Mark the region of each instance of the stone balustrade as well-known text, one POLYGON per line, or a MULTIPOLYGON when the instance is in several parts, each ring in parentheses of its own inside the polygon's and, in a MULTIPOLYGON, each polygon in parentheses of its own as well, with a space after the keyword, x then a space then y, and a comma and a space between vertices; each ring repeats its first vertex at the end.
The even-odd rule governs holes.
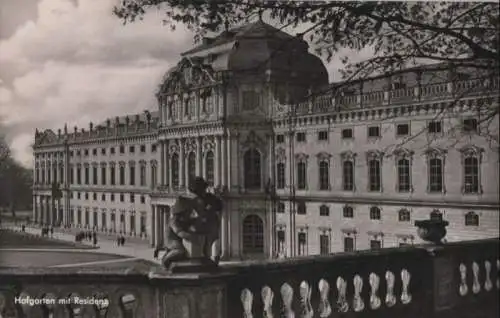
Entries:
POLYGON ((304 317, 308 318, 321 317, 441 317, 498 317, 499 275, 499 239, 491 239, 454 243, 438 246, 419 246, 335 254, 335 255, 223 265, 217 273, 183 274, 169 274, 165 272, 134 269, 118 272, 104 268, 90 272, 47 269, 0 269, 0 317, 56 318, 77 317, 120 317, 149 318, 162 317, 197 318, 304 317), (55 305, 15 305, 14 297, 22 299, 56 299, 55 305), (73 305, 56 302, 72 297, 101 300, 98 304, 73 305))

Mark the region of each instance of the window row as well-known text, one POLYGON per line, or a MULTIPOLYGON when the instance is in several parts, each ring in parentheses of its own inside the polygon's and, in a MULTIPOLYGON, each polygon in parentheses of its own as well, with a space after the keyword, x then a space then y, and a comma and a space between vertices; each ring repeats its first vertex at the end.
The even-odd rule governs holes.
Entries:
MULTIPOLYGON (((464 193, 480 193, 481 189, 480 180, 480 162, 477 156, 464 157, 462 168, 462 189, 464 193)), ((441 158, 428 158, 428 169, 427 188, 428 192, 443 192, 445 188, 444 179, 445 171, 444 160, 441 158)), ((399 192, 410 192, 413 190, 412 183, 412 166, 410 158, 402 158, 397 160, 396 165, 396 190, 399 192)), ((377 192, 383 191, 382 184, 382 159, 376 158, 372 158, 367 161, 367 171, 368 191, 377 192)), ((355 182, 355 164, 354 160, 351 159, 342 161, 342 190, 347 191, 354 191, 356 187, 355 182)), ((295 170, 296 180, 295 184, 297 190, 305 190, 309 188, 308 181, 308 164, 306 160, 297 162, 295 170)), ((318 190, 330 190, 330 164, 329 160, 321 160, 318 164, 318 190)), ((286 185, 286 176, 288 173, 285 162, 280 162, 276 164, 276 189, 285 189, 286 185)))
POLYGON ((119 218, 117 219, 116 215, 117 213, 113 211, 109 212, 105 209, 101 209, 100 218, 99 215, 98 208, 93 208, 92 214, 89 208, 83 209, 79 207, 70 209, 70 223, 75 226, 81 228, 81 227, 90 229, 91 227, 95 230, 99 230, 113 233, 128 234, 132 236, 139 235, 142 237, 147 235, 146 230, 146 213, 141 212, 138 220, 140 224, 137 224, 136 215, 135 211, 130 211, 127 216, 124 212, 119 212, 119 218))
MULTIPOLYGON (((82 200, 82 198, 85 200, 89 200, 90 194, 87 192, 71 192, 70 197, 71 199, 75 199, 82 200)), ((98 201, 100 197, 100 201, 105 202, 107 197, 108 196, 104 193, 100 194, 94 192, 93 194, 92 192, 92 200, 94 201, 98 201)), ((130 204, 131 203, 135 203, 136 201, 136 194, 132 193, 131 192, 128 196, 130 204)), ((124 193, 120 193, 119 195, 118 193, 119 202, 125 202, 125 197, 126 197, 124 193)), ((145 204, 146 202, 146 198, 144 195, 140 195, 139 200, 140 204, 145 204)), ((115 194, 110 192, 109 196, 109 200, 112 202, 116 201, 115 200, 115 194)))
MULTIPOLYGON (((117 150, 121 154, 125 154, 126 150, 126 145, 121 145, 117 147, 104 148, 100 148, 100 155, 106 155, 109 148, 109 154, 115 154, 117 150)), ((140 145, 136 147, 135 145, 129 145, 128 148, 128 154, 132 154, 136 153, 136 148, 141 153, 146 153, 146 145, 140 145)), ((81 150, 70 151, 70 157, 78 156, 89 156, 90 150, 88 149, 83 149, 81 150)), ((91 151, 93 156, 98 156, 99 148, 92 148, 91 151)), ((152 144, 150 150, 152 153, 156 153, 157 148, 155 144, 152 144)))
MULTIPOLYGON (((476 118, 464 118, 461 122, 461 130, 466 133, 477 132, 478 128, 478 122, 476 118)), ((427 121, 426 131, 430 134, 438 134, 443 133, 443 125, 441 120, 427 121)), ((410 123, 396 123, 394 126, 395 133, 397 137, 405 137, 411 135, 410 123)), ((368 138, 378 138, 382 137, 381 126, 379 125, 370 125, 366 127, 366 133, 368 138)), ((341 131, 341 139, 354 139, 354 132, 353 128, 343 128, 341 131)), ((329 130, 320 130, 316 132, 316 141, 328 141, 329 137, 329 130)), ((307 132, 295 132, 295 138, 296 142, 307 142, 307 132)), ((275 139, 277 144, 285 143, 285 135, 281 134, 277 134, 275 139)))
MULTIPOLYGON (((471 210, 470 212, 466 213, 464 217, 464 224, 467 226, 479 226, 479 215, 471 210)), ((398 211, 398 221, 403 222, 411 222, 411 213, 407 208, 403 208, 398 211)), ((381 208, 374 206, 369 208, 369 216, 371 220, 381 220, 381 208)), ((296 213, 299 215, 307 215, 307 206, 305 202, 300 201, 296 203, 296 213)), ((354 208, 347 205, 342 208, 342 216, 345 218, 354 218, 354 208)), ((318 215, 326 217, 330 216, 330 208, 326 205, 320 205, 318 209, 318 215)), ((281 214, 286 212, 285 206, 285 202, 278 202, 276 208, 276 212, 281 214)), ((437 218, 442 219, 442 213, 438 210, 433 210, 430 214, 430 218, 437 218)))

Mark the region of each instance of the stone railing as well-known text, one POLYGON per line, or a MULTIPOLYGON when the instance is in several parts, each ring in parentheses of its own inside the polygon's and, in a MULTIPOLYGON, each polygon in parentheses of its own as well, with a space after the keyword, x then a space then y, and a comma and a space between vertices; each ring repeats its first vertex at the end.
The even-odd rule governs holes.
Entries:
POLYGON ((367 92, 334 97, 328 95, 318 96, 311 100, 297 104, 297 114, 304 114, 310 112, 316 113, 336 111, 343 109, 364 108, 377 107, 387 105, 408 104, 412 103, 431 102, 439 100, 443 100, 456 99, 481 95, 497 94, 500 87, 498 76, 490 78, 473 79, 451 82, 447 82, 427 84, 419 86, 411 86, 392 90, 367 92))
POLYGON ((498 317, 499 275, 499 239, 492 239, 447 244, 438 246, 418 246, 283 260, 223 265, 217 273, 183 274, 170 274, 158 270, 152 271, 129 270, 118 274, 106 269, 91 273, 41 270, 0 270, 0 314, 4 317, 66 317, 126 317, 143 318, 176 317, 199 318, 302 317, 438 317, 442 318, 455 317, 498 317), (75 296, 86 299, 100 300, 99 304, 91 304, 78 306, 59 304, 42 306, 14 305, 14 297, 38 299, 47 298, 64 299, 75 296))

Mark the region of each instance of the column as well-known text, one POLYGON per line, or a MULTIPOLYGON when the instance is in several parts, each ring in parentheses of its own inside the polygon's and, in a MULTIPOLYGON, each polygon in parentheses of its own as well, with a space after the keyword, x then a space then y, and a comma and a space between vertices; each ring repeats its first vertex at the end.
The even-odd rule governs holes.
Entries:
POLYGON ((221 173, 221 184, 225 186, 227 186, 227 172, 228 168, 227 155, 227 141, 228 137, 227 136, 223 136, 221 142, 222 140, 221 159, 221 168, 222 166, 221 173))
POLYGON ((196 176, 204 176, 202 169, 202 146, 201 137, 197 137, 196 140, 196 176))
POLYGON ((171 186, 170 173, 170 162, 169 157, 170 159, 169 148, 169 140, 165 140, 165 156, 164 160, 165 168, 164 174, 165 172, 165 181, 169 186, 169 187, 171 186))
POLYGON ((44 223, 46 224, 50 224, 50 216, 52 212, 51 213, 51 208, 50 201, 51 201, 49 196, 45 196, 46 210, 45 220, 44 223))
POLYGON ((184 145, 184 140, 180 138, 179 147, 179 187, 183 190, 185 186, 186 174, 185 164, 184 145))
POLYGON ((161 150, 160 157, 160 174, 161 178, 160 181, 162 186, 165 185, 165 160, 166 162, 165 153, 165 143, 162 141, 160 141, 161 145, 160 152, 161 150))
POLYGON ((156 215, 156 206, 151 204, 150 226, 150 244, 152 247, 156 247, 157 244, 156 237, 155 219, 156 215))
POLYGON ((160 220, 161 208, 160 206, 156 206, 155 221, 155 225, 156 245, 158 246, 162 246, 163 244, 163 242, 161 240, 161 235, 160 220))
POLYGON ((225 169, 226 171, 226 175, 227 179, 226 184, 229 190, 231 189, 232 185, 231 179, 232 169, 232 164, 231 153, 232 147, 231 143, 232 139, 232 136, 228 136, 227 140, 226 141, 226 155, 227 159, 226 163, 227 169, 225 169))
POLYGON ((214 182, 215 186, 217 186, 221 184, 221 178, 220 174, 221 172, 221 168, 220 168, 222 160, 221 151, 221 136, 217 135, 215 138, 215 151, 214 158, 215 162, 214 173, 214 182))
POLYGON ((161 237, 160 241, 163 246, 165 243, 165 208, 166 207, 162 206, 160 208, 160 229, 161 237))
POLYGON ((38 223, 38 210, 37 201, 37 197, 35 194, 33 197, 33 211, 32 222, 37 223, 38 223))
MULTIPOLYGON (((270 236, 269 237, 270 257, 274 258, 275 252, 275 202, 273 197, 271 197, 270 204, 269 222, 270 226, 269 227, 270 231, 269 232, 270 236)), ((274 173, 275 166, 274 153, 275 155, 274 146, 274 138, 272 134, 267 134, 268 150, 268 160, 269 164, 268 169, 268 176, 271 181, 273 186, 275 186, 275 171, 274 173)), ((267 183, 267 179, 265 182, 267 183)))
POLYGON ((227 213, 228 209, 224 206, 223 209, 221 217, 221 237, 220 241, 221 247, 221 258, 223 259, 227 259, 229 255, 228 254, 228 223, 227 213))

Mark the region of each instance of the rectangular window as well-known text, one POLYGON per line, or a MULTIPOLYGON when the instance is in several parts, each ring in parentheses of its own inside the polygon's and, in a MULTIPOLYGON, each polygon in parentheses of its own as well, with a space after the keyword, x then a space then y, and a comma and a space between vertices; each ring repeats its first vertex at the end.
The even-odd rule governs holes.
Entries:
POLYGON ((110 148, 110 153, 113 154, 115 154, 115 148, 113 147, 110 148))
POLYGON ((276 184, 277 189, 284 189, 285 187, 285 163, 278 163, 276 168, 277 178, 277 186, 276 184))
POLYGON ((379 240, 370 240, 370 249, 380 249, 381 247, 381 241, 379 240))
POLYGON ((303 132, 299 132, 297 133, 296 134, 296 141, 299 142, 306 142, 306 134, 303 132))
POLYGON ((116 167, 112 166, 110 168, 110 183, 111 185, 115 185, 116 183, 115 168, 116 167))
POLYGON ((135 146, 129 146, 129 153, 135 153, 135 146))
POLYGON ((75 179, 74 176, 76 167, 75 169, 71 167, 70 170, 70 184, 74 184, 75 179))
POLYGON ((101 225, 102 229, 106 229, 107 227, 106 221, 107 221, 106 217, 106 213, 107 212, 103 211, 101 213, 101 225))
POLYGON ((93 177, 93 185, 97 185, 98 183, 98 169, 97 167, 93 167, 93 173, 92 171, 93 177))
POLYGON ((396 135, 399 136, 405 136, 409 135, 409 124, 397 124, 396 129, 396 135))
POLYGON ((101 154, 104 155, 106 155, 106 148, 102 148, 101 150, 101 154))
POLYGON ((299 162, 297 165, 297 189, 301 190, 305 190, 307 186, 307 167, 305 162, 299 162))
POLYGON ((328 131, 324 130, 325 131, 319 131, 318 134, 318 141, 327 141, 328 139, 328 131))
POLYGON ((145 196, 140 196, 140 202, 141 204, 145 204, 145 196))
POLYGON ((429 191, 432 192, 442 192, 443 188, 443 169, 442 160, 438 158, 434 158, 429 160, 429 191))
POLYGON ((120 154, 124 154, 125 152, 125 147, 123 145, 119 146, 119 148, 120 154))
POLYGON ((141 165, 140 168, 140 185, 142 186, 146 186, 146 165, 141 165))
POLYGON ((380 137, 380 127, 378 126, 370 126, 372 127, 368 127, 368 137, 380 137))
POLYGON ((344 237, 344 252, 353 252, 355 249, 354 242, 354 238, 350 237, 344 237))
POLYGON ((95 157, 97 154, 97 149, 93 149, 92 152, 95 157))
POLYGON ((90 172, 88 167, 85 167, 84 176, 85 180, 85 184, 88 185, 89 185, 89 172, 90 172))
POLYGON ((135 166, 131 166, 129 167, 130 177, 130 185, 135 185, 135 166))
POLYGON ((125 201, 124 198, 124 194, 120 194, 120 202, 124 202, 125 201))
POLYGON ((377 160, 369 160, 368 165, 369 163, 369 191, 380 191, 381 189, 381 181, 380 166, 380 162, 377 160))
POLYGON ((154 152, 152 153, 156 152, 157 148, 157 146, 156 145, 152 145, 151 148, 151 152, 154 152))
POLYGON ((104 201, 102 202, 106 201, 106 196, 107 195, 103 194, 101 196, 101 201, 104 201))
POLYGON ((140 151, 141 153, 145 153, 146 151, 146 146, 145 145, 141 145, 140 147, 140 151))
POLYGON ((351 128, 347 128, 342 130, 342 139, 352 139, 353 137, 353 130, 351 128))
POLYGON ((465 193, 479 193, 479 160, 475 157, 468 157, 464 159, 464 185, 463 189, 465 193))
POLYGON ((277 249, 278 255, 283 255, 285 252, 285 231, 283 230, 278 230, 277 233, 277 249))
POLYGON ((320 237, 320 255, 326 255, 330 254, 330 240, 329 235, 325 234, 321 234, 320 237))
POLYGON ((428 132, 431 133, 440 133, 442 132, 442 128, 441 123, 440 121, 432 121, 428 123, 428 132))
POLYGON ((280 134, 281 135, 276 135, 276 143, 281 144, 285 142, 285 140, 284 135, 280 134))
POLYGON ((130 194, 130 201, 131 203, 135 203, 135 195, 134 194, 130 194))
POLYGON ((97 193, 93 193, 93 200, 96 201, 97 201, 97 193))
POLYGON ((397 166, 398 172, 398 191, 401 192, 409 192, 410 190, 410 163, 408 159, 399 159, 398 162, 397 166))
POLYGON ((306 255, 307 251, 306 249, 307 245, 307 237, 306 233, 302 232, 300 233, 298 233, 298 254, 299 256, 303 256, 306 255))
POLYGON ((478 124, 477 119, 473 118, 467 118, 469 119, 464 119, 462 125, 463 123, 462 128, 464 132, 476 132, 478 124))
POLYGON ((115 198, 114 194, 112 194, 114 193, 110 194, 110 201, 114 202, 115 198))
POLYGON ((119 175, 120 181, 120 185, 125 185, 125 168, 124 166, 120 166, 119 170, 120 172, 120 177, 119 175))
POLYGON ((106 185, 106 169, 105 167, 101 167, 101 185, 106 185))

